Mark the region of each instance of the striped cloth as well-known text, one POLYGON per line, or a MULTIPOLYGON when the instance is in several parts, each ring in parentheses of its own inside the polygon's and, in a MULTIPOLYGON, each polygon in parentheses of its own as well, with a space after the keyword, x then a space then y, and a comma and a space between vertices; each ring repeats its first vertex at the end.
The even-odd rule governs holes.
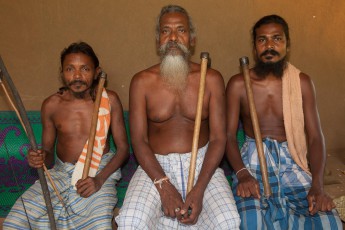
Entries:
MULTIPOLYGON (((116 181, 120 179, 121 175, 120 170, 112 174, 102 186, 100 190, 87 198, 80 197, 72 187, 71 182, 71 177, 75 166, 70 163, 64 163, 57 158, 54 168, 49 171, 55 183, 57 188, 61 195, 66 206, 66 209, 62 205, 48 180, 48 183, 57 229, 111 229, 111 223, 113 216, 113 210, 116 204, 117 200, 115 185, 116 181)), ((30 221, 29 223, 20 198, 16 201, 4 223, 3 229, 50 229, 50 226, 44 199, 39 181, 36 181, 22 196, 27 214, 30 221)), ((114 155, 114 153, 108 153, 103 155, 100 167, 100 171, 107 164, 114 155)))
MULTIPOLYGON (((243 198, 236 195, 236 190, 238 181, 235 175, 233 175, 233 191, 235 195, 236 204, 241 218, 241 229, 342 229, 342 224, 336 209, 328 212, 319 212, 310 216, 308 209, 308 202, 306 198, 311 185, 312 177, 294 162, 288 150, 288 146, 287 142, 278 142, 267 137, 263 141, 263 146, 267 164, 269 181, 272 189, 272 196, 268 199, 262 196, 261 200, 254 199, 253 197, 243 198)), ((246 167, 253 176, 259 181, 261 194, 263 194, 263 186, 260 169, 258 155, 254 139, 247 137, 241 151, 242 159, 246 167)))
MULTIPOLYGON (((161 207, 161 202, 159 194, 151 179, 147 175, 143 169, 139 166, 131 180, 127 191, 124 203, 116 219, 118 225, 118 229, 123 229, 127 230, 132 229, 202 229, 238 229, 240 221, 230 187, 222 169, 217 168, 204 193, 203 208, 196 224, 191 226, 181 224, 175 219, 165 217, 161 207)), ((181 194, 183 199, 185 199, 187 186, 191 153, 180 154, 178 153, 173 153, 166 155, 155 155, 158 161, 169 178, 171 182, 181 194)), ((200 172, 208 145, 198 150, 196 169, 196 181, 200 172)))
MULTIPOLYGON (((103 90, 99 108, 97 124, 95 138, 93 148, 92 156, 88 176, 93 177, 95 176, 101 160, 103 152, 105 147, 110 124, 110 104, 108 95, 105 88, 103 90)), ((76 184, 78 180, 82 178, 88 146, 88 140, 84 147, 76 165, 72 177, 71 184, 74 185, 76 184)))

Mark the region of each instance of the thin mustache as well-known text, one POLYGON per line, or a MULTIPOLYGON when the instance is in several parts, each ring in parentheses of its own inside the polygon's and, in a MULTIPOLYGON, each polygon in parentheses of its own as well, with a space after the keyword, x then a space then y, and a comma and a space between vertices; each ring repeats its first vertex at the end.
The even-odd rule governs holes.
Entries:
POLYGON ((278 52, 274 50, 269 49, 265 51, 260 55, 261 57, 266 55, 269 54, 277 56, 279 56, 279 53, 278 52))
POLYGON ((74 84, 78 84, 87 85, 86 82, 85 82, 81 80, 75 80, 71 81, 68 85, 71 86, 74 84))
POLYGON ((168 42, 166 46, 166 48, 177 48, 181 49, 181 45, 177 42, 168 42))

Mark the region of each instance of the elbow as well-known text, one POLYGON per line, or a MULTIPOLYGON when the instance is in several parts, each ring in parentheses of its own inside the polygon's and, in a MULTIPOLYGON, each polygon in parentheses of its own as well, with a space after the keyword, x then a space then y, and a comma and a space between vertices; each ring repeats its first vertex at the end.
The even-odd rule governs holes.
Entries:
POLYGON ((117 147, 117 153, 122 155, 122 157, 125 161, 126 160, 128 159, 130 154, 129 151, 129 144, 127 143, 122 144, 124 145, 118 146, 117 147))

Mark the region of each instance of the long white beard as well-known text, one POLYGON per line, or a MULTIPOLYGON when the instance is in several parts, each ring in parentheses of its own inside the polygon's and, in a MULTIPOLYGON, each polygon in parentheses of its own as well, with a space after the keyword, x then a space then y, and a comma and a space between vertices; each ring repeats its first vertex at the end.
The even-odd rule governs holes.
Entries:
POLYGON ((189 68, 189 64, 188 59, 184 56, 180 54, 167 54, 162 57, 162 60, 160 66, 161 75, 163 79, 163 80, 168 86, 168 87, 178 91, 178 92, 182 92, 186 87, 187 82, 187 78, 190 70, 189 68))

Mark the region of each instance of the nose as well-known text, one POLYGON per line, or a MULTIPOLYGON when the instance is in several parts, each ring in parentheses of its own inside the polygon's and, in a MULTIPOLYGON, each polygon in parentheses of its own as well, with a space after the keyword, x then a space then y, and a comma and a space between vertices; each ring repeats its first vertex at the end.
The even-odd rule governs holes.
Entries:
POLYGON ((81 78, 81 74, 80 70, 76 69, 74 72, 73 77, 76 79, 80 79, 81 78))
POLYGON ((177 36, 175 31, 171 31, 170 35, 169 36, 169 40, 172 41, 176 41, 177 40, 177 36))
POLYGON ((268 39, 270 40, 267 40, 266 44, 266 48, 269 49, 274 49, 275 45, 274 47, 274 41, 272 39, 268 39))

